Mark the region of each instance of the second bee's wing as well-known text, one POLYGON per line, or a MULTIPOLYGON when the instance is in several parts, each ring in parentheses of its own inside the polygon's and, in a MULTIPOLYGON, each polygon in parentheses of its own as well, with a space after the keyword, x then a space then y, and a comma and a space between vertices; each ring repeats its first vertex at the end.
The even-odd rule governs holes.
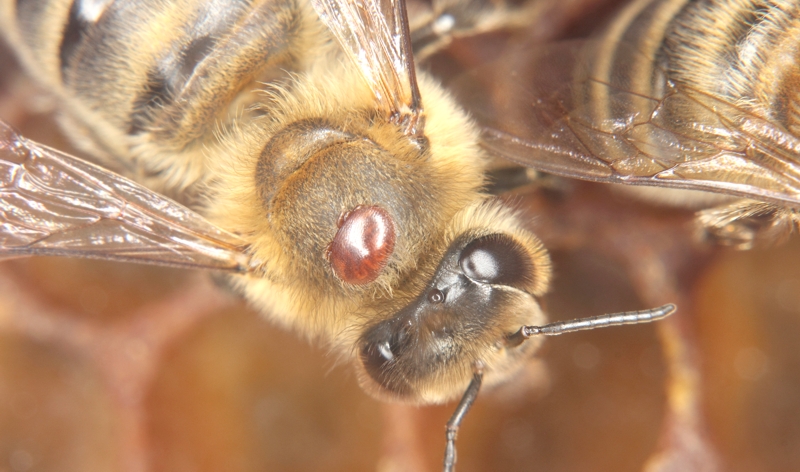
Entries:
POLYGON ((140 185, 109 171, 74 157, 23 138, 4 123, 0 122, 0 259, 36 255, 60 255, 241 272, 249 270, 249 257, 242 251, 246 244, 235 236, 216 227, 192 211, 140 185))
MULTIPOLYGON (((780 125, 722 97, 700 91, 685 84, 673 84, 666 80, 657 96, 651 92, 649 78, 639 87, 632 72, 620 70, 608 74, 609 79, 599 80, 586 64, 591 45, 584 42, 555 45, 536 50, 520 49, 498 61, 470 73, 454 85, 457 95, 483 127, 483 144, 491 153, 548 173, 593 181, 702 190, 735 195, 800 208, 800 140, 780 125)), ((624 52, 632 57, 638 53, 633 47, 624 52)))
POLYGON ((378 107, 386 113, 388 119, 405 126, 407 134, 421 133, 421 101, 417 84, 410 39, 407 14, 404 0, 367 0, 363 1, 341 0, 312 0, 312 4, 322 20, 328 27, 366 79, 375 95, 378 107))

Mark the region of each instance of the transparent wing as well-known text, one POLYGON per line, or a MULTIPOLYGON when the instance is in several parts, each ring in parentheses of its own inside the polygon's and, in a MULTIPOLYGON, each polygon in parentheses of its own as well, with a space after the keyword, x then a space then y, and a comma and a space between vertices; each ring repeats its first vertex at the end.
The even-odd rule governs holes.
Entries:
POLYGON ((96 258, 183 267, 202 268, 240 272, 249 270, 249 259, 243 250, 245 243, 235 236, 216 227, 192 211, 166 198, 112 172, 21 137, 4 123, 0 122, 0 259, 34 255, 55 255, 96 258))
MULTIPOLYGON (((589 71, 587 51, 592 51, 586 43, 567 43, 534 51, 521 49, 458 80, 453 87, 460 99, 483 126, 483 144, 489 151, 513 161, 548 173, 594 181, 702 190, 736 195, 787 206, 800 206, 800 140, 779 124, 759 116, 744 106, 681 84, 673 84, 665 80, 661 91, 655 97, 651 87, 637 87, 631 71, 619 70, 610 75, 611 79, 599 80, 589 71)), ((617 53, 628 55, 634 64, 638 52, 632 48, 617 53)))
POLYGON ((388 119, 405 127, 407 134, 419 134, 422 127, 421 102, 417 85, 405 4, 405 0, 367 0, 363 1, 341 0, 312 0, 312 4, 322 20, 328 27, 351 59, 358 67, 374 92, 379 109, 384 111, 388 119))

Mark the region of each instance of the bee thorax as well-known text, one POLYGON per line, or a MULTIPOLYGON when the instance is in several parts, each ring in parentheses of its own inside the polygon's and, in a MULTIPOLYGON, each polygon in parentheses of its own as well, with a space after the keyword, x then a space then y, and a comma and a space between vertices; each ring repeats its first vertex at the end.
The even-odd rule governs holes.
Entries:
POLYGON ((350 287, 367 286, 385 274, 382 285, 389 285, 387 280, 416 263, 408 257, 408 248, 425 244, 425 238, 441 232, 437 211, 441 205, 433 172, 420 172, 426 161, 424 148, 415 153, 390 151, 364 133, 343 129, 322 119, 305 119, 286 126, 268 140, 258 159, 255 185, 269 230, 282 247, 291 251, 288 258, 296 276, 328 293, 341 289, 342 283, 350 287))

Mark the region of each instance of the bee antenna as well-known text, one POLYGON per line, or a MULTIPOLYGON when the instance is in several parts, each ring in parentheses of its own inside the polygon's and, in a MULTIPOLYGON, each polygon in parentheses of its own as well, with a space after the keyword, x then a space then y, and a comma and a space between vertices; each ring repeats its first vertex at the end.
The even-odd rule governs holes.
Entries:
POLYGON ((510 347, 517 346, 529 338, 536 335, 546 335, 553 336, 571 332, 613 326, 651 322, 662 319, 674 313, 678 308, 673 304, 668 304, 660 307, 644 310, 601 315, 593 317, 556 322, 540 326, 524 326, 518 331, 506 338, 506 346, 510 347))
MULTIPOLYGON (((518 331, 506 338, 506 347, 512 347, 517 346, 529 338, 536 335, 557 335, 565 333, 611 326, 645 323, 662 319, 674 313, 678 308, 673 304, 668 304, 660 307, 644 310, 601 315, 593 317, 556 322, 540 326, 524 326, 518 331)), ((456 464, 456 451, 455 442, 459 428, 465 416, 476 399, 481 386, 483 374, 483 363, 479 361, 474 365, 474 374, 472 379, 453 414, 447 424, 446 431, 446 446, 443 472, 453 472, 456 464)))
POLYGON ((472 379, 460 401, 455 411, 446 425, 446 445, 444 461, 444 472, 454 472, 456 461, 456 451, 455 442, 460 425, 469 410, 476 399, 481 386, 483 374, 483 365, 479 361, 475 366, 475 371, 472 379))

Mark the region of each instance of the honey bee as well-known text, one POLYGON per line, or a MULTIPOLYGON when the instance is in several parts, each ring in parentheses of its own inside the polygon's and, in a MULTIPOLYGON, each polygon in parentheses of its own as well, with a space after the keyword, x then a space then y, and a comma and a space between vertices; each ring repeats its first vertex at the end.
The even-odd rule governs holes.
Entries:
POLYGON ((675 312, 675 306, 548 324, 538 300, 548 289, 552 269, 546 250, 514 212, 483 192, 488 162, 482 150, 481 130, 436 80, 415 70, 408 15, 403 1, 271 0, 248 2, 186 0, 177 2, 48 0, 1 3, 0 27, 22 62, 60 100, 63 127, 82 150, 141 183, 24 138, 5 125, 0 125, 0 158, 3 165, 0 256, 58 255, 227 271, 229 283, 273 322, 329 345, 357 368, 360 385, 376 397, 415 403, 439 403, 464 396, 448 427, 445 470, 455 467, 455 431, 481 386, 498 384, 513 376, 542 342, 537 335, 656 320, 675 312))
POLYGON ((796 24, 800 9, 796 2, 722 2, 686 0, 637 0, 629 3, 609 24, 587 41, 544 48, 521 48, 489 66, 472 72, 461 84, 462 100, 483 125, 482 144, 493 153, 548 173, 594 181, 659 187, 643 196, 700 208, 697 220, 709 237, 744 250, 761 243, 785 239, 800 223, 800 165, 797 121, 796 24), (488 97, 466 92, 490 83, 503 92, 488 97))

